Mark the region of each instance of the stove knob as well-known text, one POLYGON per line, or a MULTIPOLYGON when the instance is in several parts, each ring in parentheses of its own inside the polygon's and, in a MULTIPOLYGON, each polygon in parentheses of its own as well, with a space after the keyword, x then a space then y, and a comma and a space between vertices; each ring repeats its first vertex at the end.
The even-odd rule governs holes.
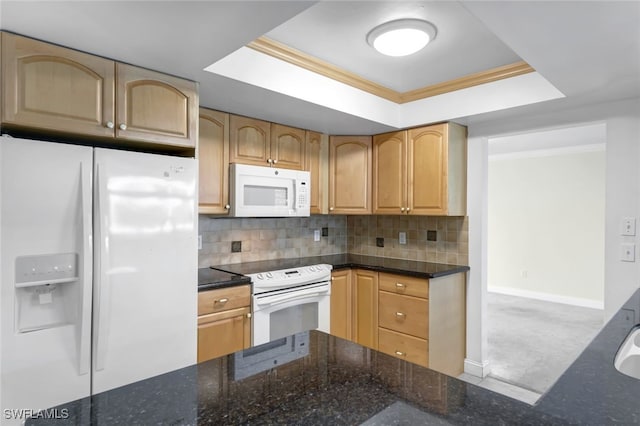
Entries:
POLYGON ((267 273, 266 274, 267 278, 273 278, 273 275, 269 272, 267 273))
POLYGON ((263 278, 262 274, 258 274, 257 277, 258 279, 262 280, 263 278))
POLYGON ((318 265, 316 268, 317 271, 321 271, 325 269, 323 267, 322 265, 318 265))
POLYGON ((311 266, 310 268, 309 266, 309 271, 313 272, 317 269, 313 266, 311 266))

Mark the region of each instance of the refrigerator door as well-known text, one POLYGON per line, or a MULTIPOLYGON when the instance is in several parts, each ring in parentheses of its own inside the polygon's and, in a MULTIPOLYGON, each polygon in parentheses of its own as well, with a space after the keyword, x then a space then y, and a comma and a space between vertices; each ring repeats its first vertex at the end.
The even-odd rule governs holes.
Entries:
POLYGON ((92 392, 97 393, 196 363, 197 305, 197 162, 193 159, 101 149, 96 149, 94 171, 95 178, 94 211, 95 250, 94 255, 93 370, 92 392))
POLYGON ((92 175, 93 149, 87 147, 0 137, 0 396, 3 424, 12 424, 24 419, 24 409, 42 409, 87 396, 90 392, 90 372, 92 280, 92 175))

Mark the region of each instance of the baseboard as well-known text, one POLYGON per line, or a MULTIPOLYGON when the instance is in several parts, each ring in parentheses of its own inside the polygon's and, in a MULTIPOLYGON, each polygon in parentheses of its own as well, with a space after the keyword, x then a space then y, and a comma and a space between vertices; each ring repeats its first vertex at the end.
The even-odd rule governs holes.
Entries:
POLYGON ((565 304, 602 310, 604 309, 604 302, 590 299, 579 298, 546 293, 508 287, 490 286, 486 289, 489 292, 497 293, 501 294, 534 299, 545 301, 565 304))
POLYGON ((482 378, 486 377, 491 372, 488 360, 483 363, 479 363, 471 359, 465 358, 464 363, 464 372, 471 375, 482 378))

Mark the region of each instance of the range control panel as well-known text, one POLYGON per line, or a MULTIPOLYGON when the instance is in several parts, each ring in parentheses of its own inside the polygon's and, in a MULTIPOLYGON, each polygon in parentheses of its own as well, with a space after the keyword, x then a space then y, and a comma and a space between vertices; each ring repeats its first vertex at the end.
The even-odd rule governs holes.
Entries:
POLYGON ((267 290, 272 290, 278 288, 284 288, 308 284, 326 281, 330 281, 331 275, 332 265, 326 264, 317 264, 313 265, 290 269, 269 271, 251 274, 246 274, 252 279, 254 294, 267 290))

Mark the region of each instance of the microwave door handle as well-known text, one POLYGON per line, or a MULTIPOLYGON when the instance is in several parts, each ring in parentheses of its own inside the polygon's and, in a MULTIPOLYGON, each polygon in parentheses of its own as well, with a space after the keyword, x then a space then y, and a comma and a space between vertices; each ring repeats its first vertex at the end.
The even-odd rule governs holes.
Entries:
POLYGON ((262 306, 271 306, 296 300, 310 298, 324 295, 329 293, 327 289, 326 291, 311 293, 296 294, 273 298, 257 299, 257 305, 262 306))

